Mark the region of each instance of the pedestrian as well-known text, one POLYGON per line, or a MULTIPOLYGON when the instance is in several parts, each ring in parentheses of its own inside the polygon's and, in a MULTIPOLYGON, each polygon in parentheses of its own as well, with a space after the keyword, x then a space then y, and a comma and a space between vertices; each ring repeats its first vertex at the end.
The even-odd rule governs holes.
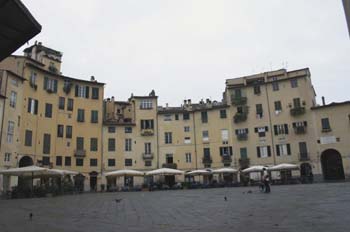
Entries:
POLYGON ((271 192, 270 185, 270 177, 266 169, 266 168, 263 169, 264 173, 263 180, 264 181, 264 185, 265 193, 269 193, 271 192))

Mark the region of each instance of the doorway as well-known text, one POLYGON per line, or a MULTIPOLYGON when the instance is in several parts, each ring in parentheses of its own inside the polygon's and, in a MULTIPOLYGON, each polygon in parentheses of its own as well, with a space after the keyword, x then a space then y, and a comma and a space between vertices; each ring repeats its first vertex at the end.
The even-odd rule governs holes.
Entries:
POLYGON ((334 149, 328 149, 321 153, 321 160, 323 175, 325 180, 344 180, 345 178, 342 160, 341 154, 336 150, 334 149))

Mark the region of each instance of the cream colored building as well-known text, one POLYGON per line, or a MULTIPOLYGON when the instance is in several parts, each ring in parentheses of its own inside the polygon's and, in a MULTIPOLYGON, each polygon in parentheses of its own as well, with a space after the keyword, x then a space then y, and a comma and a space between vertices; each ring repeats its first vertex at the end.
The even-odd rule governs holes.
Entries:
MULTIPOLYGON (((21 124, 19 128, 17 143, 13 158, 16 162, 11 162, 11 167, 19 167, 31 165, 37 165, 78 171, 81 175, 76 177, 78 188, 88 190, 97 188, 101 182, 102 142, 103 96, 104 84, 96 81, 93 77, 89 80, 78 79, 62 75, 61 71, 62 54, 39 43, 24 50, 24 56, 10 56, 0 63, 0 68, 5 69, 25 80, 17 96, 18 102, 18 109, 22 110, 17 117, 16 112, 5 114, 5 120, 16 120, 15 125, 21 118, 21 124)), ((2 139, 4 148, 9 145, 2 139)))

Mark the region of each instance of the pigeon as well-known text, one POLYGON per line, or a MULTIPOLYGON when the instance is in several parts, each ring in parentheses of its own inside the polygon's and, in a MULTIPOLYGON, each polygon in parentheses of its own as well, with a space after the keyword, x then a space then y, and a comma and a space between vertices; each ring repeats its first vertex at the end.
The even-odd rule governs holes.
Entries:
POLYGON ((29 215, 29 219, 32 220, 33 214, 34 213, 30 213, 29 215))
POLYGON ((252 193, 252 191, 250 190, 248 191, 246 192, 248 193, 252 193))
POLYGON ((116 204, 117 203, 119 203, 123 200, 121 199, 115 199, 116 204))
POLYGON ((224 200, 227 201, 227 197, 225 196, 224 195, 224 200))

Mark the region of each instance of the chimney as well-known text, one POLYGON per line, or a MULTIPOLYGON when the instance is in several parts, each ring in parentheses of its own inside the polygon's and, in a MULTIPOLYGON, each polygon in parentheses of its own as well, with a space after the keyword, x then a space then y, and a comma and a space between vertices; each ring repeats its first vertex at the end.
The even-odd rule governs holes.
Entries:
POLYGON ((325 97, 323 95, 322 97, 322 105, 326 105, 325 101, 325 97))
POLYGON ((191 106, 191 99, 189 99, 187 101, 189 106, 190 104, 191 106))
POLYGON ((187 102, 187 100, 184 100, 184 106, 186 106, 187 102))
POLYGON ((168 103, 166 103, 166 108, 168 108, 168 103))
POLYGON ((114 96, 113 97, 112 95, 111 100, 113 103, 115 99, 114 100, 114 96))
POLYGON ((91 76, 90 81, 95 81, 95 77, 93 76, 91 76))

